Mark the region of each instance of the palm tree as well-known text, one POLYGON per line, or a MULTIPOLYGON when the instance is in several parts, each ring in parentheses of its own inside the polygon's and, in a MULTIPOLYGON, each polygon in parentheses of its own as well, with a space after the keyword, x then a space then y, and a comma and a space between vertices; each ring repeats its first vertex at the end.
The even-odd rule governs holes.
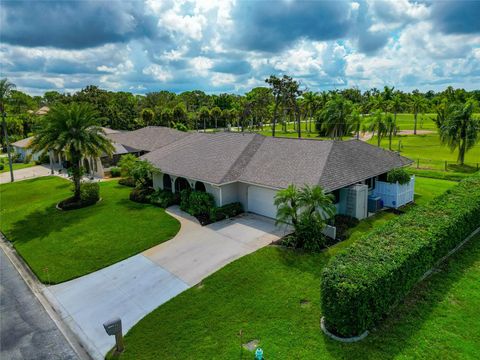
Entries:
POLYGON ((321 113, 321 127, 332 139, 336 140, 341 139, 344 135, 348 133, 350 128, 348 118, 352 111, 352 103, 337 93, 333 98, 328 101, 321 113))
POLYGON ((9 82, 7 78, 5 78, 0 80, 0 111, 2 118, 2 122, 4 138, 5 146, 6 146, 9 163, 11 182, 14 182, 13 168, 9 141, 8 136, 7 128, 5 119, 6 117, 5 104, 11 94, 11 91, 16 87, 14 83, 9 82))
POLYGON ((446 114, 437 117, 437 124, 439 131, 441 142, 449 146, 452 153, 457 147, 459 152, 458 157, 458 161, 462 165, 464 165, 465 154, 480 140, 480 120, 473 118, 473 114, 478 104, 473 99, 469 99, 465 104, 458 103, 454 103, 447 107, 446 114))
POLYGON ((355 131, 357 141, 359 139, 362 122, 363 119, 359 109, 358 110, 358 106, 354 106, 352 112, 349 116, 349 122, 353 131, 355 131))
POLYGON ((333 204, 334 196, 331 194, 325 194, 324 190, 319 186, 315 186, 311 187, 307 185, 302 189, 301 189, 298 195, 298 203, 301 209, 302 209, 302 213, 321 221, 327 220, 335 215, 336 209, 333 204))
POLYGON ((393 113, 394 115, 393 120, 395 128, 394 132, 396 133, 397 131, 396 127, 397 119, 397 113, 402 110, 403 106, 405 105, 401 96, 398 92, 391 98, 390 103, 390 109, 393 113))
POLYGON ((374 114, 371 120, 367 126, 368 131, 372 131, 373 132, 372 139, 376 131, 377 133, 377 146, 380 147, 381 140, 383 136, 387 135, 387 127, 386 125, 384 116, 380 110, 377 110, 374 114))
POLYGON ((385 129, 386 135, 388 135, 389 141, 389 150, 392 150, 392 138, 398 129, 396 126, 396 123, 393 116, 392 115, 387 113, 384 119, 385 129))
POLYGON ((285 189, 278 191, 275 196, 274 203, 277 207, 276 224, 281 223, 296 226, 298 222, 299 191, 295 185, 291 184, 285 189))
POLYGON ((51 109, 42 122, 39 130, 32 141, 31 148, 35 151, 48 151, 65 152, 71 163, 71 171, 74 184, 74 200, 80 200, 80 183, 83 171, 81 163, 83 158, 91 156, 97 157, 104 153, 109 155, 113 153, 114 148, 110 140, 105 137, 105 133, 100 126, 102 120, 94 109, 88 104, 71 103, 67 105, 63 104, 59 104, 55 107, 51 109))
POLYGON ((306 120, 305 128, 310 134, 311 130, 311 125, 313 116, 318 108, 318 104, 319 102, 317 93, 309 91, 310 92, 306 92, 303 94, 304 104, 305 106, 306 120))
POLYGON ((424 97, 418 94, 414 94, 411 98, 411 108, 414 114, 414 135, 418 134, 417 133, 417 116, 419 112, 423 112, 425 110, 426 106, 426 101, 424 97))

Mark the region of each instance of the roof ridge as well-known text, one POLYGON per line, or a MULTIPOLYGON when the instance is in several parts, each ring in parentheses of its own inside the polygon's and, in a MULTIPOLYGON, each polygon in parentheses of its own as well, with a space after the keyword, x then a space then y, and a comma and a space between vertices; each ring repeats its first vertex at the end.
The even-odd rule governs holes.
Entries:
POLYGON ((242 173, 266 138, 265 136, 259 134, 255 134, 252 139, 247 145, 237 158, 221 181, 223 183, 233 181, 239 178, 242 173))

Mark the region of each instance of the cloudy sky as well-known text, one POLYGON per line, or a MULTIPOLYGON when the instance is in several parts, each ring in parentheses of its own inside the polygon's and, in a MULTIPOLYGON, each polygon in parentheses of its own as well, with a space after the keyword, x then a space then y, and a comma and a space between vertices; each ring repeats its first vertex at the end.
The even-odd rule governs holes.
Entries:
POLYGON ((262 86, 267 75, 287 73, 300 80, 304 86, 314 91, 355 86, 362 89, 392 85, 404 90, 421 89, 442 89, 449 85, 471 89, 480 89, 480 1, 411 1, 405 0, 383 1, 356 0, 352 1, 318 1, 172 0, 152 0, 118 1, 111 0, 15 1, 2 0, 0 18, 0 55, 1 77, 6 76, 22 90, 35 94, 50 90, 72 92, 91 83, 107 89, 142 93, 164 89, 177 92, 200 89, 210 93, 227 92, 243 93, 256 86, 262 86))

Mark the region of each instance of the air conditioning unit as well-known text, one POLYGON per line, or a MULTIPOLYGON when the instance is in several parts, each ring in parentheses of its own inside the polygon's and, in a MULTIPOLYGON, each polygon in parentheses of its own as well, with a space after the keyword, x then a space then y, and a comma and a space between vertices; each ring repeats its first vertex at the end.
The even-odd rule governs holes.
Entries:
POLYGON ((383 207, 383 202, 381 198, 377 196, 369 196, 368 199, 368 212, 373 213, 378 211, 382 209, 383 207))

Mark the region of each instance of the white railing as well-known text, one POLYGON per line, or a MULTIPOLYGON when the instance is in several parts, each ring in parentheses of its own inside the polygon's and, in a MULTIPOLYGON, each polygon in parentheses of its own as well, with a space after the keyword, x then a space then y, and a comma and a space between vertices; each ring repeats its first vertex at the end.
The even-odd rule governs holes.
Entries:
POLYGON ((397 182, 398 183, 389 183, 380 181, 376 181, 375 185, 375 189, 373 191, 373 195, 381 198, 385 207, 398 208, 414 200, 414 196, 415 176, 412 176, 409 182, 405 184, 401 185, 397 182))

